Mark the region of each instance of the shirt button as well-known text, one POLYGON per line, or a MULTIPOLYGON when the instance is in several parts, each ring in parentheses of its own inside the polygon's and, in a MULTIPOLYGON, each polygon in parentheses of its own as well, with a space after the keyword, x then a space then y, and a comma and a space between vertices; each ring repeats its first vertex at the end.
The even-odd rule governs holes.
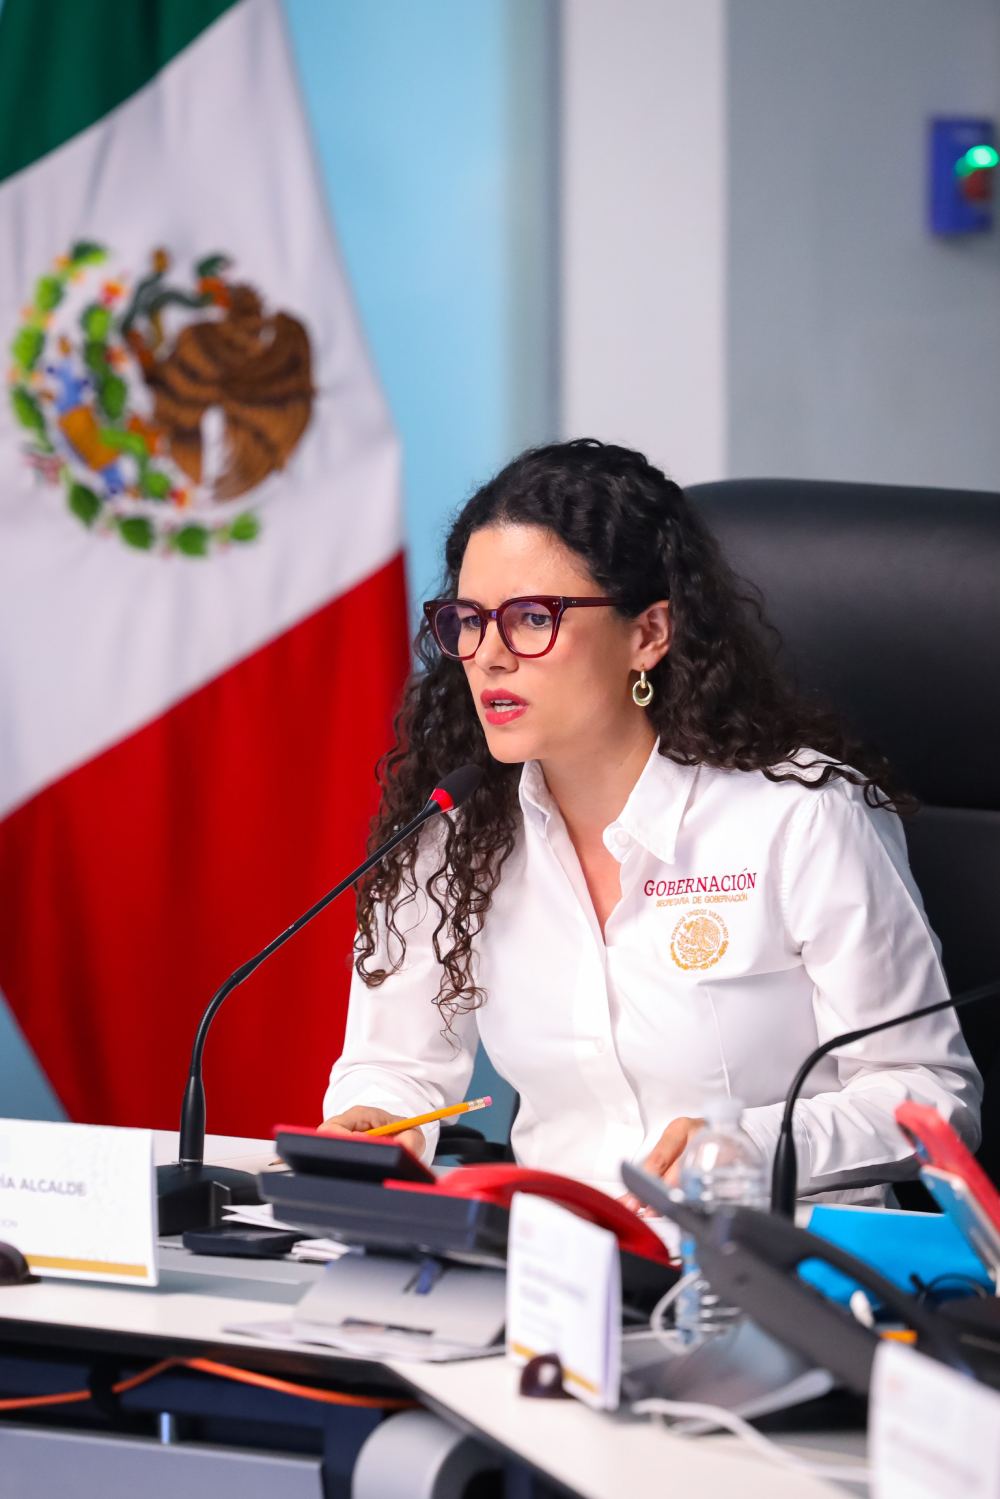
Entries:
POLYGON ((607 1045, 606 1041, 601 1038, 594 1038, 593 1041, 594 1050, 600 1054, 605 1052, 607 1045))
POLYGON ((627 832, 622 829, 616 829, 612 836, 615 846, 620 849, 626 848, 630 842, 630 838, 627 832))

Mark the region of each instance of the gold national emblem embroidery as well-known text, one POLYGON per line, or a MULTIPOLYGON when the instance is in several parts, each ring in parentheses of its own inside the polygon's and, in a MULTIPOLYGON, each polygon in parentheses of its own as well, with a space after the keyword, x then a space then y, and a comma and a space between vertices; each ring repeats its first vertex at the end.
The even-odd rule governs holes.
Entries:
POLYGON ((722 919, 713 911, 694 911, 683 916, 678 922, 672 934, 670 948, 671 956, 675 964, 682 970, 706 969, 717 963, 727 950, 729 943, 728 931, 722 919))

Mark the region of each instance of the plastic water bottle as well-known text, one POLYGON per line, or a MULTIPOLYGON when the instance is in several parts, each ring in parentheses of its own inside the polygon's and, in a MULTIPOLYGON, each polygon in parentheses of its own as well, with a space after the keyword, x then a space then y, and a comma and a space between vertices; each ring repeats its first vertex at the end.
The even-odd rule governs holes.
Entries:
MULTIPOLYGON (((768 1201, 766 1167, 754 1143, 738 1128, 743 1109, 742 1101, 726 1097, 711 1100, 705 1107, 706 1125, 692 1137, 681 1161, 680 1184, 685 1200, 704 1209, 739 1205, 764 1209, 768 1201)), ((695 1240, 685 1237, 681 1242, 682 1276, 692 1276, 678 1293, 675 1308, 675 1328, 688 1346, 733 1325, 742 1314, 739 1309, 721 1301, 698 1271, 695 1240)))

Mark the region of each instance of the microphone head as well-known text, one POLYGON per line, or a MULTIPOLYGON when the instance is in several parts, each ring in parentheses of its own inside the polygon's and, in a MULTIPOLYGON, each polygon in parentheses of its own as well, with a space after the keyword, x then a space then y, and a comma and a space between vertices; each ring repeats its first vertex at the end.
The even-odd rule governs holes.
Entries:
POLYGON ((459 806, 478 788, 484 777, 484 772, 480 767, 470 763, 458 768, 442 778, 430 796, 428 801, 436 804, 440 811, 449 811, 459 806))

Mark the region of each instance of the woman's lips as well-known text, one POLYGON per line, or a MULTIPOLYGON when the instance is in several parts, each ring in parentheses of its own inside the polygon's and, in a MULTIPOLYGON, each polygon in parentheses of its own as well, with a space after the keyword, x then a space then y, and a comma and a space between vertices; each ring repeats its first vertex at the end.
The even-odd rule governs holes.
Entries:
POLYGON ((529 705, 516 694, 497 689, 483 690, 480 696, 487 722, 492 725, 502 725, 513 721, 523 715, 529 705))

